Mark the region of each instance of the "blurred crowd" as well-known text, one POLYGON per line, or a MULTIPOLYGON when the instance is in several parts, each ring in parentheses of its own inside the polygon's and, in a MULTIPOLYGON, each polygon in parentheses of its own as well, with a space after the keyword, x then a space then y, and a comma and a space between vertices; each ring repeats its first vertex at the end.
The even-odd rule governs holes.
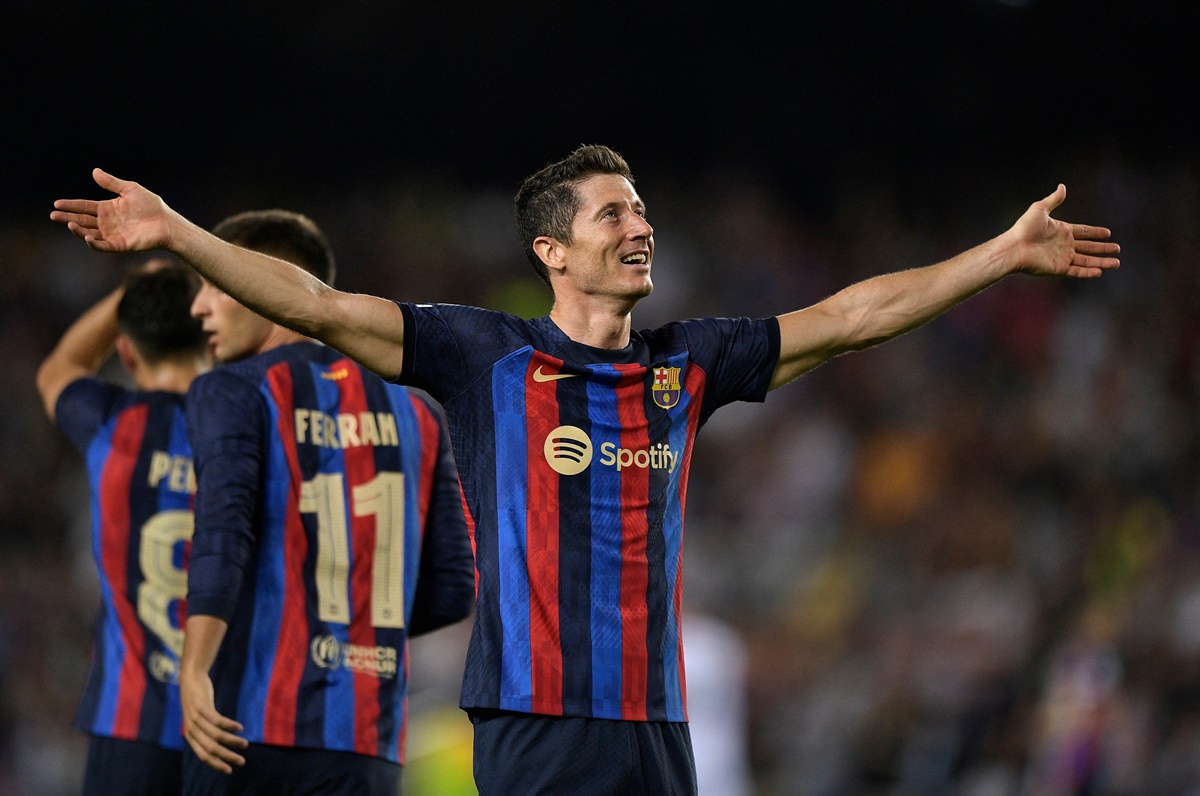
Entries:
MULTIPOLYGON (((689 652, 689 691, 698 750, 713 731, 726 731, 699 764, 728 759, 727 782, 711 793, 949 795, 1200 794, 1200 256, 1200 171, 1186 162, 1137 167, 1105 161, 1075 168, 1061 218, 1111 226, 1123 248, 1121 270, 1090 282, 1011 277, 921 329, 878 348, 836 359, 769 397, 765 406, 736 405, 720 410, 699 437, 688 491, 685 602, 698 642, 689 652)), ((117 282, 129 262, 93 253, 47 220, 29 219, 0 226, 0 345, 8 361, 0 391, 0 795, 71 793, 77 785, 86 743, 69 727, 84 676, 97 588, 88 546, 88 493, 83 463, 43 414, 33 386, 36 367, 71 320, 117 282)), ((942 259, 1001 232, 1053 186, 957 176, 941 191, 908 192, 902 182, 847 172, 818 211, 800 206, 762 176, 734 171, 639 182, 656 229, 655 292, 634 314, 635 328, 695 315, 773 315, 809 304, 860 278, 942 259)), ((296 203, 326 229, 339 257, 342 287, 395 298, 472 303, 530 316, 547 310, 548 295, 533 279, 512 232, 510 193, 413 180, 296 203)), ((469 792, 469 723, 454 709, 467 624, 415 641, 407 793, 469 792)), ((197 221, 256 206, 257 194, 222 193, 223 206, 188 211, 197 221)))

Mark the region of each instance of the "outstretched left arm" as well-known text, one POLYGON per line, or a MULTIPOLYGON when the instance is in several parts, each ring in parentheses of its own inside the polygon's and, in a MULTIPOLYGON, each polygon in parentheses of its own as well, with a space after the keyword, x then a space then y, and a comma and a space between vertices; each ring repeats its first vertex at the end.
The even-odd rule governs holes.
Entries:
POLYGON ((1107 228, 1062 222, 1049 215, 1065 199, 1066 189, 1061 183, 1053 194, 1035 203, 1002 235, 943 262, 931 266, 888 274, 857 283, 810 307, 780 316, 781 349, 770 388, 780 387, 838 354, 869 348, 918 327, 1013 272, 1091 279, 1119 266, 1119 245, 1106 240, 1111 234, 1107 228))

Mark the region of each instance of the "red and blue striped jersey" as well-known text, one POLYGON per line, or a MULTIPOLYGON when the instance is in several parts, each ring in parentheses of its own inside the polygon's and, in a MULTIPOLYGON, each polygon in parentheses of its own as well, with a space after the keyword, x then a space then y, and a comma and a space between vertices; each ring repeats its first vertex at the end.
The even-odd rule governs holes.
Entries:
POLYGON ((183 749, 182 720, 178 684, 178 660, 182 648, 188 549, 193 527, 192 498, 194 483, 191 448, 186 433, 183 395, 165 392, 136 392, 88 377, 71 382, 62 392, 55 407, 58 424, 85 458, 91 487, 92 549, 98 570, 101 598, 93 633, 91 662, 84 692, 75 720, 76 728, 94 735, 156 744, 169 749, 183 749))
POLYGON ((225 620, 229 626, 211 673, 217 710, 240 721, 250 742, 351 752, 402 763, 406 713, 408 637, 466 617, 474 600, 471 554, 456 470, 440 408, 426 396, 385 382, 330 348, 297 342, 218 368, 195 380, 189 393, 188 427, 195 447, 198 484, 189 589, 189 610, 225 620))
POLYGON ((780 349, 776 320, 703 319, 632 333, 630 346, 616 352, 572 342, 548 317, 530 320, 463 306, 400 304, 406 328, 402 380, 430 392, 446 409, 466 498, 476 557, 477 605, 461 700, 462 707, 626 720, 687 721, 681 631, 683 522, 692 449, 698 431, 715 409, 734 400, 764 401, 780 349))

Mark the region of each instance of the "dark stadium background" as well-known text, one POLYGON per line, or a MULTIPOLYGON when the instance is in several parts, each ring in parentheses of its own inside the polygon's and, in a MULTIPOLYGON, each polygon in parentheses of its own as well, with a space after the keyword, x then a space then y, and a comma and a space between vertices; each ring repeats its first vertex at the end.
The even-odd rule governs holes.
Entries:
MULTIPOLYGON (((1061 180, 1070 190, 1060 217, 1110 225, 1123 245, 1123 270, 1087 285, 1009 280, 932 325, 881 349, 831 363, 759 408, 728 408, 700 439, 689 511, 688 602, 744 639, 748 756, 758 793, 1004 792, 1020 783, 1047 793, 1178 793, 1200 781, 1200 701, 1193 676, 1200 671, 1198 548, 1200 537, 1200 322, 1195 21, 1192 4, 970 0, 800 3, 296 3, 288 4, 34 3, 0 0, 0 108, 4 197, 0 204, 0 343, 7 358, 0 399, 0 794, 73 792, 82 744, 68 726, 83 674, 94 591, 86 549, 86 485, 78 458, 42 415, 32 386, 35 367, 68 323, 115 282, 129 262, 93 254, 46 219, 55 197, 101 196, 88 177, 94 165, 145 184, 201 225, 248 207, 283 206, 309 213, 328 230, 341 264, 340 286, 402 298, 473 302, 533 313, 544 303, 515 244, 508 201, 524 175, 582 143, 608 143, 629 158, 657 231, 656 292, 634 315, 639 325, 696 313, 767 315, 804 305, 853 280, 942 258, 998 233, 1061 180), (1051 776, 1060 749, 1094 751, 1087 785, 1051 776), (1091 696, 1056 703, 1058 691, 1091 696)), ((452 676, 465 625, 416 651, 409 792, 454 792, 466 760, 452 676)))

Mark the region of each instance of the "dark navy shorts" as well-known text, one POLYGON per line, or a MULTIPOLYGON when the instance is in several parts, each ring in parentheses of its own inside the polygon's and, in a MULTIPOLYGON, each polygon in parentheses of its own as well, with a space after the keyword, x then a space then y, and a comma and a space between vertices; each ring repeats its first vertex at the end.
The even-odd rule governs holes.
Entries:
POLYGON ((90 740, 85 771, 83 791, 84 796, 162 796, 179 794, 182 786, 182 752, 147 743, 92 735, 90 740))
POLYGON ((532 796, 536 794, 569 794, 577 796, 652 794, 663 796, 694 796, 697 790, 695 765, 688 724, 673 722, 644 722, 549 716, 502 711, 473 709, 469 712, 474 728, 474 777, 480 796, 532 796))
POLYGON ((400 793, 401 766, 376 757, 345 752, 316 749, 283 747, 251 743, 247 749, 240 752, 246 760, 245 766, 235 767, 231 776, 221 773, 201 761, 189 747, 184 752, 184 793, 190 796, 207 796, 211 794, 268 794, 282 796, 395 796, 400 793))

